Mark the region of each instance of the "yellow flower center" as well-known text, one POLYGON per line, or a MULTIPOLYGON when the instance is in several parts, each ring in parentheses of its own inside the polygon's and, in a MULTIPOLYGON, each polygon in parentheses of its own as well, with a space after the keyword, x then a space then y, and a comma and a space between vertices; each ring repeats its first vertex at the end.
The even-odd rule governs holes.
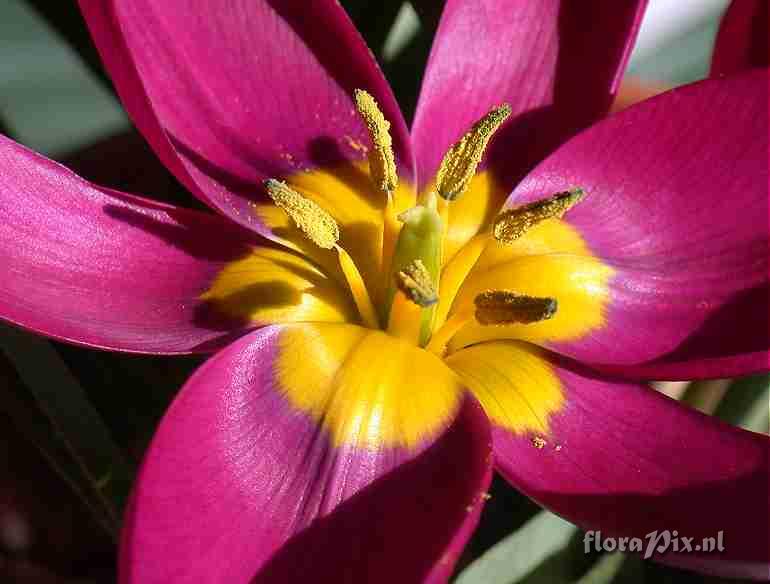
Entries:
POLYGON ((397 175, 389 124, 370 94, 357 90, 354 100, 371 138, 368 147, 348 136, 348 144, 367 153, 366 159, 329 168, 302 171, 264 182, 273 202, 254 204, 254 212, 284 246, 262 246, 223 266, 202 298, 223 314, 257 324, 285 323, 274 368, 278 387, 293 408, 311 416, 328 432, 333 443, 375 448, 382 445, 414 447, 449 423, 465 389, 471 390, 495 423, 515 433, 529 433, 537 441, 549 436, 548 417, 564 405, 561 383, 540 345, 581 338, 602 325, 612 269, 595 258, 577 230, 561 218, 586 195, 580 189, 544 194, 541 201, 500 211, 508 194, 489 171, 477 171, 485 148, 510 112, 505 104, 491 110, 448 150, 433 182, 420 193, 397 175))
POLYGON ((475 310, 458 312, 450 322, 445 322, 446 309, 453 301, 462 283, 492 239, 502 243, 511 243, 521 237, 533 226, 548 219, 560 217, 585 196, 581 189, 558 194, 543 201, 504 211, 495 220, 491 229, 486 231, 486 245, 477 245, 475 257, 470 259, 467 254, 452 261, 463 263, 464 276, 442 286, 442 273, 459 271, 447 258, 446 240, 453 203, 468 191, 490 139, 512 111, 507 104, 493 108, 448 150, 441 163, 433 187, 424 193, 417 204, 397 215, 394 193, 399 184, 388 122, 372 96, 363 90, 356 90, 355 98, 358 111, 368 130, 372 146, 368 156, 370 180, 382 198, 381 243, 379 269, 383 276, 368 284, 352 257, 339 243, 340 227, 328 211, 284 182, 273 179, 265 180, 265 187, 275 203, 310 242, 323 249, 334 249, 338 254, 339 267, 365 327, 385 329, 391 335, 428 348, 441 356, 446 350, 449 339, 471 321, 483 326, 538 322, 552 318, 557 311, 557 300, 550 297, 533 297, 515 290, 492 289, 481 292, 474 300, 475 310), (437 312, 439 297, 443 309, 437 312))

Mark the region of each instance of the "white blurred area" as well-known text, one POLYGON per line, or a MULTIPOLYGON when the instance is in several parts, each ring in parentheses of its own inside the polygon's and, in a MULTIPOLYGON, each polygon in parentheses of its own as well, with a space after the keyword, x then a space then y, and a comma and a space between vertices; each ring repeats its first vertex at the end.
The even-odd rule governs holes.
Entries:
MULTIPOLYGON (((129 127, 127 118, 119 104, 84 65, 65 41, 23 0, 0 0, 0 117, 19 141, 35 150, 53 157, 69 153, 87 143, 129 127)), ((57 2, 75 0, 52 0, 57 2)))
POLYGON ((711 53, 721 17, 729 4, 729 0, 650 0, 649 4, 629 66, 628 74, 648 81, 659 82, 668 85, 677 85, 694 81, 706 77, 709 67, 711 53))

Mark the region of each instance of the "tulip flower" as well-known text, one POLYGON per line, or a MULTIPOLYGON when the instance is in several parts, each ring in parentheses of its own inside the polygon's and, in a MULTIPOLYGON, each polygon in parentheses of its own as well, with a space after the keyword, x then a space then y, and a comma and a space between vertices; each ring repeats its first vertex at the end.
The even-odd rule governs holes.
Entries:
POLYGON ((768 370, 767 71, 756 70, 678 88, 606 119, 646 4, 642 0, 608 3, 597 13, 571 1, 447 0, 425 74, 415 118, 410 131, 377 65, 340 6, 332 0, 165 0, 79 0, 90 31, 129 115, 167 168, 215 214, 181 209, 94 185, 6 138, 0 145, 0 255, 5 274, 0 287, 0 316, 15 324, 58 339, 98 348, 153 354, 214 353, 183 387, 157 429, 134 487, 121 536, 120 579, 125 583, 350 582, 445 582, 479 517, 493 469, 539 504, 604 537, 639 537, 665 529, 696 539, 723 532, 724 552, 658 552, 656 559, 722 574, 767 577, 768 438, 720 423, 652 391, 644 380, 734 376, 768 370))

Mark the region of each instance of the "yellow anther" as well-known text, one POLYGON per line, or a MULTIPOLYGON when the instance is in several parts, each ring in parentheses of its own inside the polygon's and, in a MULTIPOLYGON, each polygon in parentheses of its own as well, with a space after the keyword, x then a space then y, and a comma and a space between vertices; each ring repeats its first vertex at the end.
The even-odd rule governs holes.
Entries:
POLYGON ((511 108, 507 103, 493 109, 485 116, 476 122, 470 130, 457 142, 450 149, 445 155, 442 161, 436 177, 436 188, 441 197, 448 200, 455 200, 466 191, 470 182, 474 175, 489 141, 494 133, 511 113, 511 108))
POLYGON ((495 220, 492 231, 495 239, 503 243, 511 243, 523 236, 530 228, 544 220, 552 218, 560 218, 571 208, 582 200, 585 196, 585 192, 580 187, 554 195, 547 199, 504 211, 495 220))
POLYGON ((438 300, 438 295, 430 274, 421 260, 417 259, 408 265, 401 271, 397 273, 397 283, 400 290, 416 304, 421 307, 426 307, 435 304, 438 300))
POLYGON ((310 199, 306 198, 283 182, 273 179, 269 179, 263 182, 266 190, 277 206, 281 208, 292 220, 308 239, 323 249, 332 249, 339 239, 340 234, 338 225, 331 215, 310 199))
POLYGON ((478 323, 484 325, 501 325, 518 323, 528 324, 549 319, 555 315, 557 308, 557 302, 554 298, 528 296, 507 290, 488 290, 475 297, 474 301, 475 307, 475 317, 478 323))
POLYGON ((394 153, 392 146, 392 141, 389 130, 391 125, 385 118, 374 98, 368 92, 356 88, 355 93, 356 107, 368 130, 373 147, 369 154, 370 174, 377 188, 389 194, 396 189, 398 182, 394 153))

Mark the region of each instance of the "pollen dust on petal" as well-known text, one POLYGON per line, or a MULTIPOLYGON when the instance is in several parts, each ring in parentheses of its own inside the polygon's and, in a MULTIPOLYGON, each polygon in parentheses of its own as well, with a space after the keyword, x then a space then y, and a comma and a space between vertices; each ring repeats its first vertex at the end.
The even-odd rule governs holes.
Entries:
POLYGON ((356 151, 360 152, 364 154, 368 153, 369 148, 365 144, 349 135, 347 135, 343 138, 349 147, 356 151))

